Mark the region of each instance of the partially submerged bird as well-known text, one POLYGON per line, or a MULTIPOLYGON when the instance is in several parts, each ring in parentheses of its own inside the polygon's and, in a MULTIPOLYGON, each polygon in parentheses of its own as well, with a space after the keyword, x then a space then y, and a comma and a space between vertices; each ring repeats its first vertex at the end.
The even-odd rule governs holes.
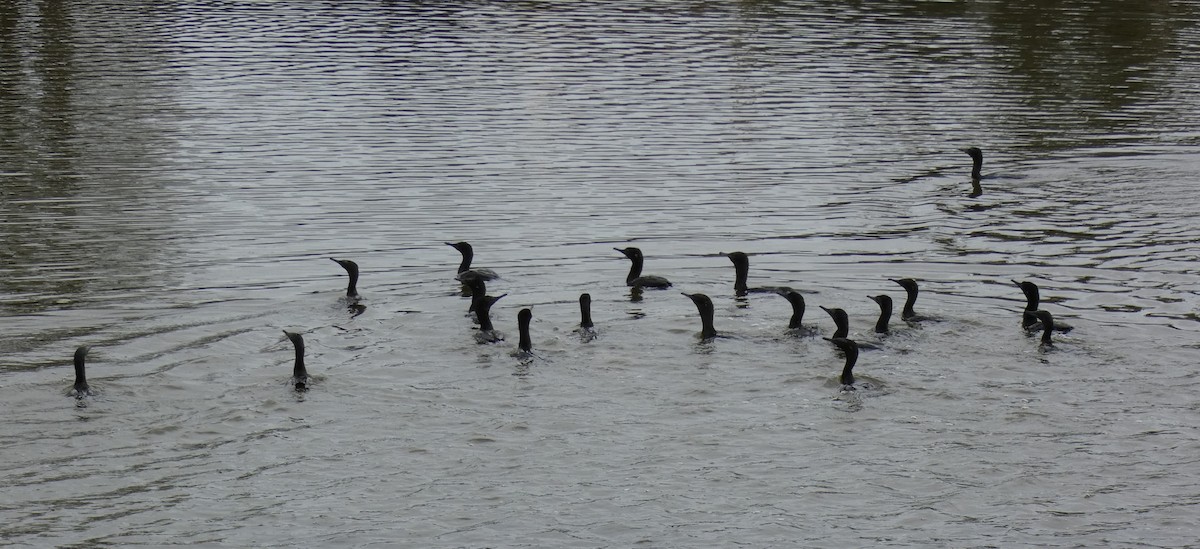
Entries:
MULTIPOLYGON (((1039 310, 1040 300, 1040 293, 1039 288, 1035 283, 1028 281, 1019 281, 1013 280, 1011 281, 1020 287, 1026 299, 1026 305, 1022 312, 1022 327, 1028 331, 1033 332, 1040 331, 1042 327, 1035 313, 1039 310)), ((1063 333, 1068 333, 1074 328, 1069 325, 1058 322, 1054 323, 1054 330, 1063 333)))
POLYGON ((891 297, 885 294, 868 297, 877 303, 880 308, 880 315, 874 329, 875 333, 880 334, 885 334, 889 332, 888 324, 893 311, 893 303, 891 297))
POLYGON ((574 331, 580 335, 580 339, 584 342, 592 341, 596 338, 597 334, 594 327, 591 315, 591 296, 587 293, 582 293, 579 298, 581 321, 578 328, 574 331))
POLYGON ((1055 329, 1055 323, 1052 314, 1044 310, 1038 310, 1033 313, 1037 318, 1042 329, 1041 344, 1043 346, 1052 346, 1051 334, 1055 329))
POLYGON ((788 325, 788 330, 800 332, 815 332, 814 329, 803 327, 802 322, 806 307, 805 301, 802 295, 792 289, 780 294, 788 300, 792 307, 793 312, 788 325))
POLYGON ((981 168, 982 170, 983 157, 981 149, 977 147, 970 147, 968 148, 959 149, 963 152, 967 153, 973 160, 973 166, 971 174, 972 179, 977 182, 982 177, 981 168))
POLYGON ((90 350, 90 346, 82 345, 77 348, 74 354, 74 359, 75 381, 73 387, 67 394, 79 399, 92 395, 92 391, 86 379, 85 364, 85 358, 90 350))
POLYGON ((522 353, 526 354, 531 353, 532 343, 531 345, 530 326, 532 317, 532 313, 531 309, 525 308, 519 311, 518 315, 519 337, 518 349, 522 353))
POLYGON ((480 343, 491 343, 504 340, 504 335, 494 329, 490 315, 490 309, 495 302, 507 295, 506 293, 499 296, 483 296, 479 301, 475 310, 477 320, 479 324, 479 332, 476 333, 476 340, 480 343))
POLYGON ((301 334, 283 330, 285 334, 292 343, 295 350, 295 359, 292 378, 291 382, 297 392, 303 392, 308 390, 309 375, 306 370, 304 360, 304 351, 305 353, 304 341, 301 334))
POLYGON ((841 337, 834 337, 832 338, 824 338, 837 346, 845 354, 845 363, 839 379, 843 391, 856 390, 853 369, 856 364, 859 354, 859 349, 858 345, 855 341, 841 337))
MULTIPOLYGON (((829 308, 822 306, 820 308, 826 311, 835 323, 836 329, 831 338, 823 338, 828 340, 837 339, 843 339, 848 338, 849 332, 849 326, 848 315, 844 309, 838 308, 829 308)), ((858 349, 871 350, 876 350, 880 347, 876 343, 856 342, 856 353, 858 349)))
POLYGON ((791 288, 777 287, 748 287, 747 281, 748 277, 749 264, 748 255, 743 252, 737 251, 726 254, 735 267, 735 285, 734 283, 735 295, 740 297, 750 293, 776 293, 781 295, 785 295, 791 288))
POLYGON ((582 293, 579 298, 581 317, 580 328, 587 329, 591 329, 594 327, 591 315, 591 296, 587 293, 582 293))
POLYGON ((915 312, 914 307, 919 291, 917 282, 914 279, 908 278, 902 279, 888 279, 904 288, 906 292, 907 297, 901 313, 902 320, 909 322, 916 322, 928 320, 936 320, 931 317, 919 314, 915 312))
POLYGON ((348 286, 346 292, 346 299, 358 300, 359 296, 356 286, 359 278, 359 267, 354 261, 332 258, 328 258, 337 263, 346 270, 349 277, 348 286))
POLYGON ((711 300, 707 295, 699 293, 689 294, 685 292, 681 294, 692 300, 696 306, 702 321, 702 330, 700 335, 702 340, 706 340, 716 337, 718 334, 713 325, 714 307, 711 300))
POLYGON ((634 247, 629 247, 625 248, 614 248, 614 250, 619 251, 632 261, 631 267, 626 280, 627 285, 636 288, 667 288, 672 285, 665 277, 650 275, 643 276, 642 273, 644 258, 641 249, 634 247))
POLYGON ((834 339, 848 337, 848 316, 844 309, 838 308, 828 308, 824 306, 819 307, 829 314, 835 324, 836 329, 832 337, 834 339))
POLYGON ((446 242, 447 245, 453 247, 461 253, 462 259, 455 278, 465 283, 472 279, 478 278, 484 280, 492 280, 500 277, 495 272, 489 269, 480 268, 472 269, 471 266, 473 258, 473 247, 468 243, 463 241, 452 243, 446 242))
POLYGON ((486 282, 481 278, 476 277, 470 279, 464 283, 470 289, 471 303, 468 309, 468 314, 473 313, 479 308, 480 304, 486 295, 486 282))

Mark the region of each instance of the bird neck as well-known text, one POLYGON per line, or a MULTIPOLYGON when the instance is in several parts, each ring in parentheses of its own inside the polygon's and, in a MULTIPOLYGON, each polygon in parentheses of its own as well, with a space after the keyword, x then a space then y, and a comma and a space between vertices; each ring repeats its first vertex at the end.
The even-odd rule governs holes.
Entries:
POLYGON ((736 275, 734 287, 736 292, 745 293, 748 289, 748 262, 742 261, 735 261, 734 263, 736 275))
POLYGON ((304 345, 301 343, 295 343, 295 360, 293 376, 297 378, 303 378, 307 377, 304 358, 304 345))
POLYGON ((478 305, 475 310, 477 318, 481 331, 490 331, 494 329, 490 316, 490 308, 491 304, 484 298, 478 305))
POLYGON ((629 272, 627 276, 627 283, 630 283, 641 276, 643 265, 643 258, 634 256, 630 258, 632 264, 629 272))
POLYGON ((74 365, 76 381, 75 382, 76 386, 83 384, 86 388, 86 378, 84 357, 79 354, 77 354, 74 359, 74 365))
POLYGON ((907 297, 902 312, 902 318, 907 319, 916 316, 914 306, 917 299, 918 291, 915 289, 906 289, 907 297))
POLYGON ((713 310, 710 308, 703 308, 700 312, 702 323, 702 328, 701 337, 705 339, 716 337, 717 333, 715 329, 713 320, 714 314, 713 310))
POLYGON ((473 257, 473 252, 470 250, 460 250, 462 256, 462 260, 458 268, 458 273, 464 272, 470 269, 473 257))
POLYGON ((789 329, 801 328, 802 319, 805 312, 805 302, 801 299, 791 301, 793 308, 793 314, 789 322, 789 329))
POLYGON ((593 326, 590 309, 590 305, 586 303, 581 303, 581 321, 580 326, 583 328, 592 328, 593 326))
POLYGON ((849 349, 845 351, 846 355, 846 362, 840 377, 840 381, 842 385, 853 385, 855 381, 852 371, 857 361, 858 353, 856 349, 849 349))
POLYGON ((531 338, 529 330, 530 326, 530 320, 526 317, 520 318, 519 327, 519 339, 518 348, 522 351, 527 352, 531 352, 531 338))
POLYGON ((881 312, 879 317, 875 326, 875 332, 880 334, 888 332, 888 325, 892 312, 891 306, 881 305, 881 312))

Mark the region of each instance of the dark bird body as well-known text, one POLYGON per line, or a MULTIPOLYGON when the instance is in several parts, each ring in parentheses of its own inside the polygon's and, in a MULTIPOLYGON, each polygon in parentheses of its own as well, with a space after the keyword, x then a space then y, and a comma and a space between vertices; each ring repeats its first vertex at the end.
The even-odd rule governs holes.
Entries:
POLYGON ((734 289, 737 296, 744 296, 748 293, 775 293, 786 296, 786 292, 791 288, 779 287, 748 287, 748 276, 749 264, 748 255, 739 251, 726 254, 735 267, 735 280, 734 289))
MULTIPOLYGON (((835 323, 836 329, 831 338, 824 338, 829 340, 838 339, 844 339, 848 338, 849 332, 849 324, 848 315, 844 309, 838 308, 828 308, 821 306, 820 308, 826 311, 835 323)), ((875 343, 856 342, 855 346, 856 350, 875 350, 879 348, 875 343)))
MULTIPOLYGON (((1026 305, 1022 312, 1022 327, 1028 331, 1033 332, 1037 332, 1043 328, 1035 313, 1039 310, 1040 300, 1040 292, 1039 288, 1035 283, 1028 281, 1020 281, 1012 280, 1022 291, 1026 299, 1026 305)), ((1057 321, 1054 325, 1054 330, 1063 333, 1069 333, 1074 327, 1057 321)))
POLYGON ((476 335, 476 338, 479 343, 491 343, 504 340, 504 335, 495 330, 490 315, 490 310, 494 303, 508 294, 503 294, 499 296, 483 296, 479 301, 475 310, 477 320, 479 324, 479 331, 476 335))
POLYGON ((457 242, 453 243, 447 242, 446 244, 454 248, 460 252, 462 256, 462 260, 457 270, 456 279, 465 283, 473 279, 491 280, 499 278, 495 272, 489 269, 478 268, 474 269, 471 268, 473 259, 473 248, 468 242, 457 242))
POLYGON ((630 259, 632 264, 626 280, 627 285, 636 288, 654 288, 658 289, 671 287, 671 283, 665 277, 650 275, 642 275, 644 259, 642 252, 639 248, 633 247, 623 248, 625 249, 617 248, 613 249, 620 252, 630 259))

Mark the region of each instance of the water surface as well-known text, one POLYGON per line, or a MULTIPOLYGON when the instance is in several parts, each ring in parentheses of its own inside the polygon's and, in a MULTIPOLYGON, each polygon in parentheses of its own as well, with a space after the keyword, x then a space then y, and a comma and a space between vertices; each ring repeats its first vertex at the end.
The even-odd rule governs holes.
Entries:
POLYGON ((0 6, 0 394, 3 497, 0 536, 7 545, 459 546, 1187 546, 1197 538, 1197 320, 1196 185, 1200 36, 1195 2, 875 2, 484 3, 134 2, 105 6, 19 1, 0 6), (847 309, 854 339, 875 340, 873 294, 904 295, 890 277, 920 280, 918 310, 942 321, 911 326, 895 318, 880 351, 863 352, 856 371, 882 390, 841 396, 836 381, 843 360, 826 341, 784 334, 791 308, 777 295, 734 296, 728 251, 751 254, 751 284, 792 285, 808 299, 806 322, 828 336, 834 327, 819 305, 847 309), (509 341, 480 346, 453 273, 460 257, 445 241, 472 241, 478 265, 497 269, 495 323, 509 341), (1046 350, 1017 327, 1022 299, 1012 279, 1038 282, 1046 310, 1077 327, 1046 350), (642 247, 648 273, 668 276, 676 287, 631 299, 619 246, 642 247), (282 329, 304 332, 314 389, 298 396, 288 386, 292 354, 282 329), (90 380, 100 394, 79 408, 69 397, 71 353, 91 344, 90 380), (364 312, 356 317, 339 302, 346 276, 328 257, 353 259, 361 265, 364 312), (710 294, 723 338, 700 343, 695 308, 679 291, 710 294), (517 310, 532 306, 535 360, 514 358, 517 310), (579 293, 590 292, 600 338, 584 344, 574 332, 579 293), (985 151, 983 195, 970 198, 968 145, 985 151))

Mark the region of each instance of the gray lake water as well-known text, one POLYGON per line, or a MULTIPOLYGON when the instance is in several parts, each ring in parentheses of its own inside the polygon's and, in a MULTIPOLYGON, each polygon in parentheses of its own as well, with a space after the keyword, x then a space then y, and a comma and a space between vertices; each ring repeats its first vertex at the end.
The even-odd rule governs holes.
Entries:
POLYGON ((645 547, 1185 547, 1200 541, 1200 268, 1200 153, 1200 3, 1195 1, 743 2, 47 2, 14 0, 0 4, 0 544, 8 546, 645 547), (911 325, 895 317, 880 350, 864 351, 854 372, 877 389, 843 394, 837 379, 844 359, 828 341, 785 333, 791 306, 779 295, 734 296, 730 251, 750 253, 751 284, 794 286, 809 303, 805 321, 827 337, 834 325, 818 306, 845 308, 855 340, 874 341, 875 294, 905 295, 890 279, 910 277, 922 284, 917 310, 941 320, 911 325), (500 271, 493 318, 508 340, 481 346, 455 276, 460 239, 475 244, 476 264, 500 271), (1076 328, 1046 349, 1019 328, 1022 295, 1012 280, 1038 282, 1045 309, 1076 328), (623 280, 630 264, 614 247, 642 248, 648 273, 668 276, 675 286, 633 299, 623 280), (304 395, 290 389, 292 349, 284 330, 303 332, 314 384, 304 395), (347 276, 330 256, 359 262, 364 311, 356 316, 340 302, 347 276), (696 308, 681 292, 708 293, 723 337, 701 342, 696 308), (69 398, 74 347, 87 344, 92 399, 69 398), (591 293, 599 338, 584 343, 574 331, 580 293, 591 293), (532 307, 534 359, 515 357, 518 309, 532 307), (969 146, 984 150, 983 195, 971 196, 969 146))

